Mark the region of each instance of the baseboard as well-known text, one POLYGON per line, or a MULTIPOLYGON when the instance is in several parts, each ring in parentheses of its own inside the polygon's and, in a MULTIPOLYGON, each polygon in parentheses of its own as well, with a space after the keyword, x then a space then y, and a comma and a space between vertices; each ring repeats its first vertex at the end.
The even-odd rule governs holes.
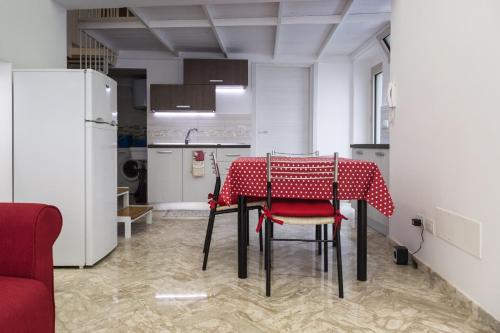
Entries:
MULTIPOLYGON (((432 284, 436 287, 444 291, 452 297, 452 299, 457 305, 462 306, 468 310, 472 318, 482 322, 492 328, 496 332, 500 332, 500 321, 494 318, 494 316, 489 313, 459 290, 451 283, 437 273, 418 257, 411 257, 417 264, 419 270, 427 274, 432 284)), ((388 236, 387 239, 391 245, 403 245, 388 236)))

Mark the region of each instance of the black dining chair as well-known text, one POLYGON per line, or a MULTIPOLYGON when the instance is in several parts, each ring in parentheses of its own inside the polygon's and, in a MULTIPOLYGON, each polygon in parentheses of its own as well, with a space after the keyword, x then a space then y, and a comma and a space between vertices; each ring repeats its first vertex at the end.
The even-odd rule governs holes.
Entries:
MULTIPOLYGON (((222 183, 218 164, 216 154, 212 153, 213 168, 216 178, 215 185, 213 193, 209 194, 208 200, 209 198, 210 211, 207 228, 203 251, 204 255, 203 265, 202 269, 206 270, 208 259, 214 225, 216 216, 219 215, 238 212, 238 204, 224 205, 220 204, 219 200, 219 196, 222 183)), ((266 201, 256 198, 249 198, 247 202, 246 216, 247 222, 249 219, 249 210, 258 210, 259 219, 265 202, 266 201)), ((259 243, 260 251, 263 252, 263 239, 262 230, 259 233, 259 243)), ((247 237, 246 241, 249 246, 249 233, 247 229, 247 237)))
MULTIPOLYGON (((342 220, 346 218, 339 212, 338 187, 338 154, 335 153, 332 167, 327 163, 324 167, 310 166, 306 163, 302 166, 286 166, 279 158, 269 153, 267 157, 267 195, 266 206, 263 212, 265 219, 265 231, 264 235, 266 280, 266 296, 271 296, 272 243, 279 241, 317 242, 324 245, 324 271, 328 272, 328 243, 336 242, 336 253, 339 291, 339 298, 344 298, 340 233, 342 220), (273 199, 271 194, 274 181, 295 181, 297 180, 315 180, 331 182, 333 201, 325 200, 283 199, 273 199), (270 231, 273 223, 284 225, 323 225, 324 231, 323 239, 295 239, 271 237, 270 231), (334 239, 329 240, 327 227, 331 223, 334 227, 334 239)), ((314 186, 314 182, 304 182, 309 185, 314 186)), ((295 165, 301 162, 297 161, 295 165)))

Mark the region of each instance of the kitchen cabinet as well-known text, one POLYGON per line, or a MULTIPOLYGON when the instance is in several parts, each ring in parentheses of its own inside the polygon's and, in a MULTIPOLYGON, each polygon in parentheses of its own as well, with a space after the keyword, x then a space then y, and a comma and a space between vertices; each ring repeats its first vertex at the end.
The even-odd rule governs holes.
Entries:
POLYGON ((217 150, 217 158, 219 165, 219 173, 220 171, 222 181, 224 181, 227 175, 230 166, 233 161, 240 157, 250 156, 250 149, 244 148, 221 148, 217 150))
POLYGON ((162 111, 172 112, 187 111, 204 111, 211 112, 215 111, 216 104, 215 95, 215 86, 207 85, 179 85, 157 84, 152 84, 150 87, 150 96, 151 110, 155 112, 162 111))
POLYGON ((152 203, 178 202, 182 201, 182 149, 156 148, 148 148, 148 201, 152 203))
MULTIPOLYGON (((389 149, 385 148, 378 148, 376 144, 369 148, 352 148, 352 159, 370 161, 376 163, 388 187, 389 187, 389 149)), ((369 205, 368 206, 367 213, 368 225, 383 234, 388 234, 388 227, 389 219, 385 216, 369 205)))
POLYGON ((215 182, 215 176, 213 169, 212 154, 217 155, 222 181, 224 181, 231 162, 239 157, 250 156, 251 148, 221 148, 214 145, 213 146, 200 148, 196 147, 181 146, 185 148, 161 147, 163 148, 148 148, 148 198, 151 203, 196 202, 206 202, 208 193, 213 193, 215 182), (204 175, 200 177, 194 177, 192 173, 192 157, 194 152, 199 150, 203 151, 205 155, 205 163, 204 175))
POLYGON ((212 154, 216 153, 216 148, 185 148, 181 150, 183 156, 182 161, 183 165, 182 170, 182 179, 183 183, 182 192, 182 201, 187 202, 202 202, 207 201, 207 197, 208 193, 212 193, 215 185, 215 176, 213 170, 212 154), (192 176, 192 169, 193 153, 196 151, 203 151, 205 156, 204 167, 204 175, 199 177, 192 176))
POLYGON ((231 85, 248 86, 248 60, 224 59, 184 59, 184 83, 187 84, 212 85, 231 85))

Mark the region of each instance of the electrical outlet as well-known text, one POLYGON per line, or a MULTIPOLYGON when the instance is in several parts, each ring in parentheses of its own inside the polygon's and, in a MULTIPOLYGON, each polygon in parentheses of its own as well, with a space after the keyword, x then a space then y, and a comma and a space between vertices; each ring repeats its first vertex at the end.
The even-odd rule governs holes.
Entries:
POLYGON ((423 227, 425 223, 425 219, 423 215, 416 215, 412 220, 412 225, 417 227, 421 227, 422 226, 415 225, 413 220, 416 220, 417 219, 421 221, 423 227))
POLYGON ((425 230, 430 233, 434 235, 435 235, 435 224, 434 220, 428 218, 424 220, 424 230, 425 230))

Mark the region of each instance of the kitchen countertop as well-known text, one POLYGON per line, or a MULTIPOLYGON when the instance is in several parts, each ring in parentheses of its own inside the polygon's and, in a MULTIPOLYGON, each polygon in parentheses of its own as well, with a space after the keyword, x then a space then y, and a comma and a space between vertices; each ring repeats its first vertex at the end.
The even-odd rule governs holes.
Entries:
POLYGON ((153 144, 148 145, 148 148, 251 148, 251 144, 233 143, 192 143, 188 144, 180 143, 159 143, 153 144))
POLYGON ((391 145, 387 144, 351 144, 350 146, 351 148, 368 149, 389 149, 391 145))

